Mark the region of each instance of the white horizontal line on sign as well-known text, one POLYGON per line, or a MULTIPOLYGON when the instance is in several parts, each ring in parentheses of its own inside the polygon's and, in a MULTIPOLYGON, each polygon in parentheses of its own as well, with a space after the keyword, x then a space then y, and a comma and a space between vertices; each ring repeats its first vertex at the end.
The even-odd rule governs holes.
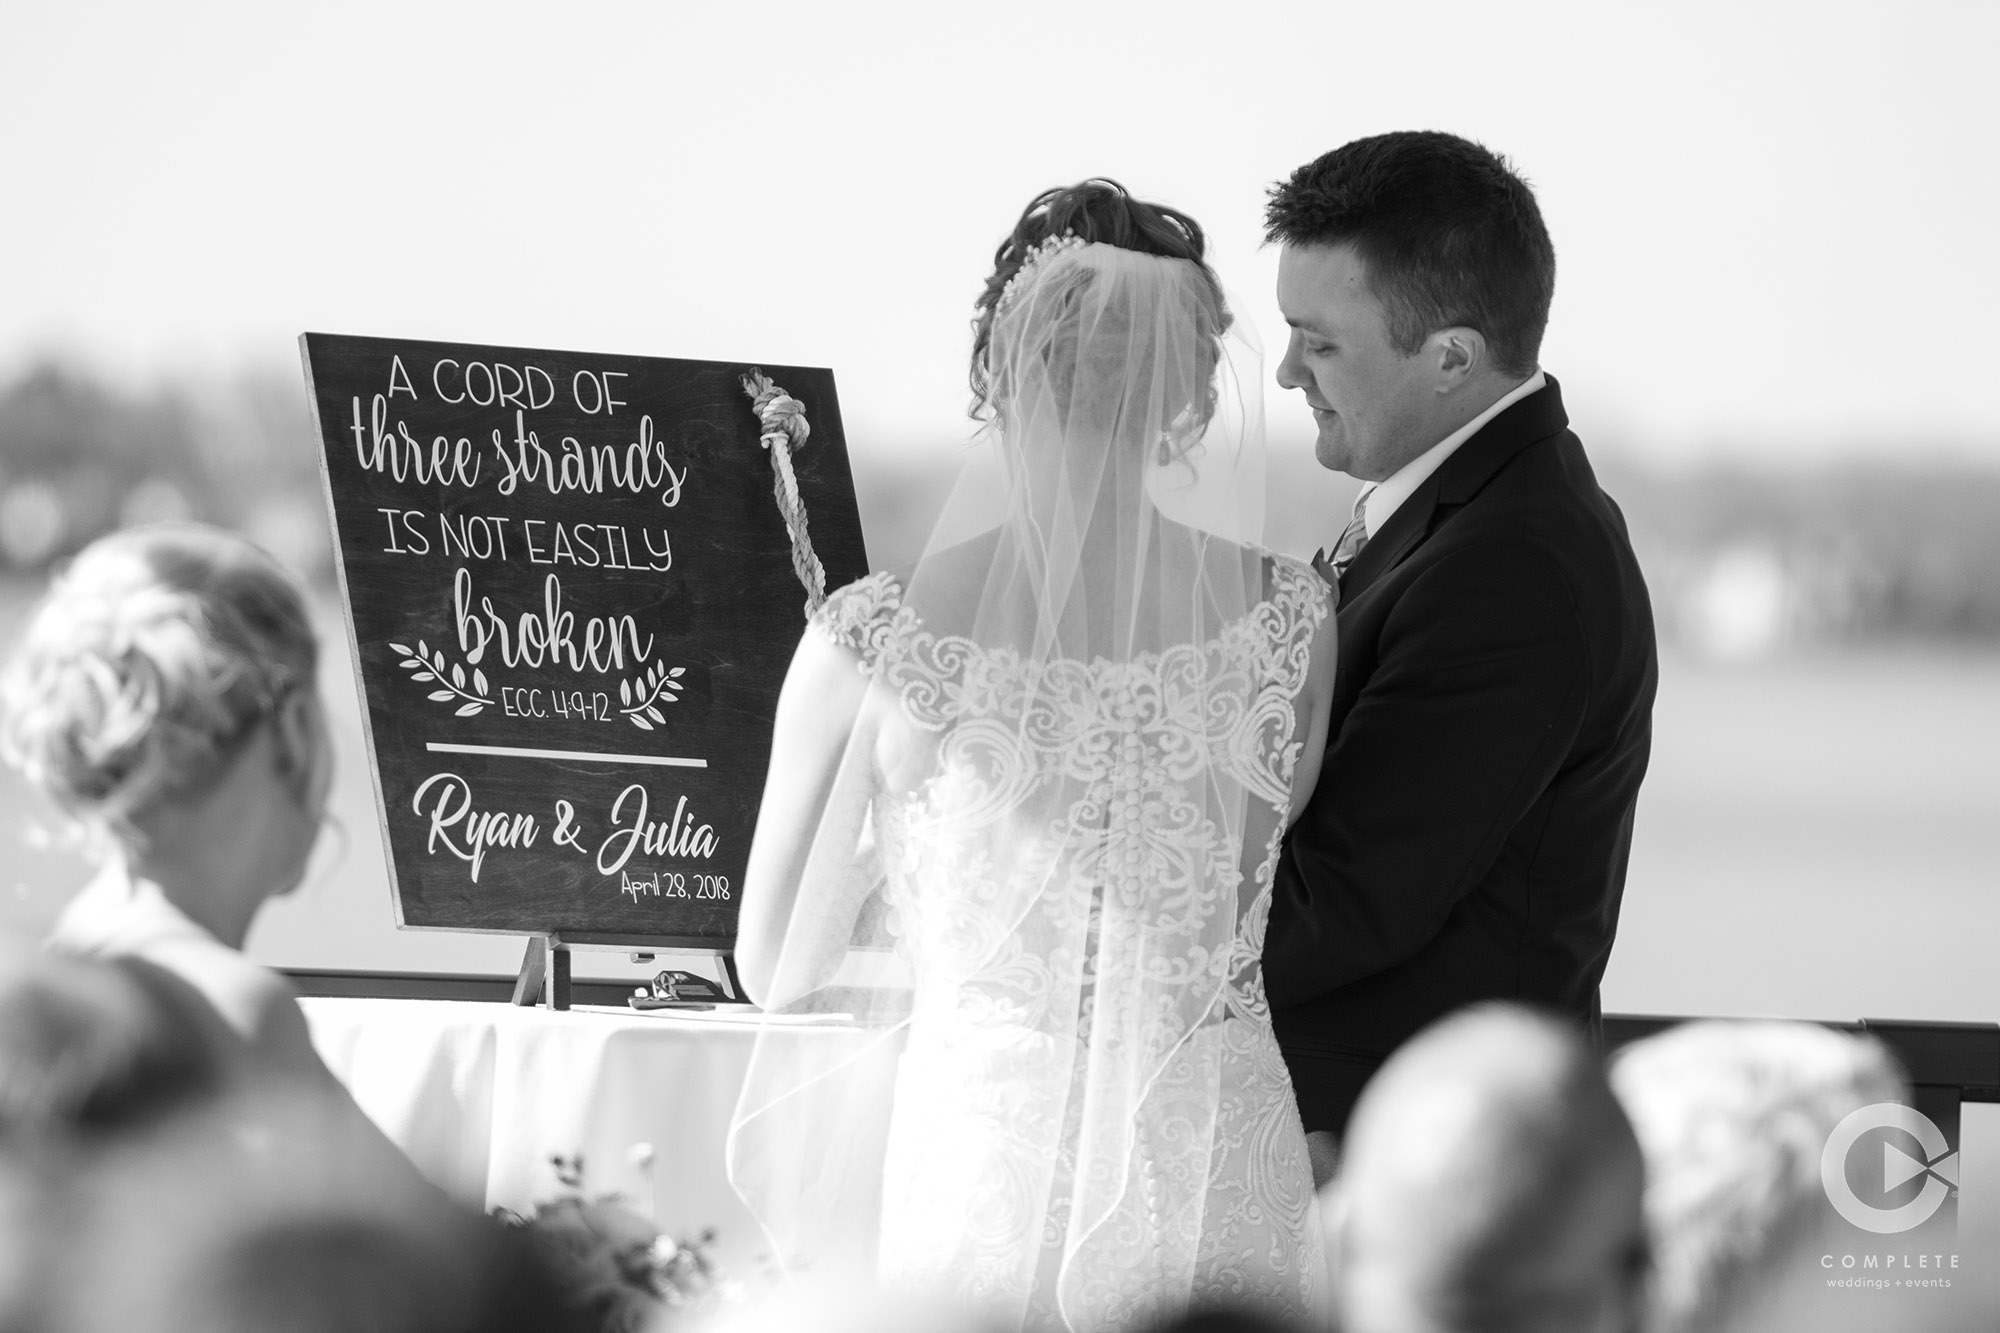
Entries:
POLYGON ((570 760, 601 763, 628 763, 663 766, 707 768, 707 760, 699 758, 571 751, 507 746, 429 742, 426 746, 428 751, 477 754, 488 754, 516 757, 570 760))

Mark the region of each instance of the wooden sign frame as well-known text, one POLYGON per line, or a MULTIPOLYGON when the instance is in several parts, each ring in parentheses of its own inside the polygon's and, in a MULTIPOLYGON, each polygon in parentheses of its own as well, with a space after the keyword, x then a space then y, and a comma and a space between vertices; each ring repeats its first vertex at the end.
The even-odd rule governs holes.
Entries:
POLYGON ((551 966, 565 970, 567 946, 726 954, 734 944, 736 900, 763 782, 778 689, 811 607, 868 569, 837 399, 830 370, 305 333, 299 340, 321 445, 320 457, 398 928, 525 934, 552 943, 551 966))

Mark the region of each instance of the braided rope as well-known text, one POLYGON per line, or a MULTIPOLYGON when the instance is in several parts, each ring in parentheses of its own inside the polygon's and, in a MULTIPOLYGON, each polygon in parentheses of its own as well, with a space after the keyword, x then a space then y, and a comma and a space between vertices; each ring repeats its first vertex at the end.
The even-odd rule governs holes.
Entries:
POLYGON ((790 453, 807 442, 810 432, 803 404, 786 393, 759 370, 754 369, 739 379, 746 394, 750 397, 761 424, 760 445, 771 453, 774 472, 774 496, 790 535, 794 571, 807 593, 805 612, 809 616, 826 601, 824 568, 811 547, 805 506, 798 487, 790 453))

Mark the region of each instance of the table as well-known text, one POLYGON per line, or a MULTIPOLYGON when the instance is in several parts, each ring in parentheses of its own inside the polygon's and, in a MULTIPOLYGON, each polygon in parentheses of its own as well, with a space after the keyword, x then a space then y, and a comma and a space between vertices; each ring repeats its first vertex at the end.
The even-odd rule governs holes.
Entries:
MULTIPOLYGON (((555 1154, 584 1157, 586 1194, 620 1193, 676 1238, 718 1229, 717 1253, 734 1264, 762 1254, 762 1234, 726 1179, 723 1151, 731 1115, 761 1023, 759 1015, 722 1010, 679 1014, 586 1008, 558 1012, 489 1002, 309 997, 301 1001, 320 1055, 364 1110, 430 1179, 458 1199, 482 1209, 502 1206, 521 1211, 564 1192, 549 1158, 555 1154), (634 1158, 638 1144, 652 1147, 650 1171, 634 1158)), ((783 1028, 787 1040, 856 1043, 863 1036, 853 1028, 820 1026, 783 1028)))

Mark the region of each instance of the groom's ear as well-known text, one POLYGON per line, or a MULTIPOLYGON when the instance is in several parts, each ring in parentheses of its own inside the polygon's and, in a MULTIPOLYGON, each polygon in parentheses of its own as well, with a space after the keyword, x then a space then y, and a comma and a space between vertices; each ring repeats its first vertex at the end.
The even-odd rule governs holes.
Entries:
POLYGON ((1475 376, 1487 363, 1488 350, 1484 335, 1474 328, 1455 326, 1434 331, 1428 338, 1429 351, 1434 358, 1436 392, 1441 394, 1448 393, 1475 376))

